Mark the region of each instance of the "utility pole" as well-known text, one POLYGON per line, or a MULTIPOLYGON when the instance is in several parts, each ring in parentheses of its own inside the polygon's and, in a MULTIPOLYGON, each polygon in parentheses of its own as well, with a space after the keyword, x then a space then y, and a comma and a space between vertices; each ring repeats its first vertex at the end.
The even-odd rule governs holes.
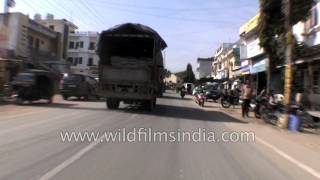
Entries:
POLYGON ((286 111, 285 116, 281 122, 280 120, 278 126, 282 128, 287 128, 289 119, 289 112, 291 101, 291 97, 292 91, 291 93, 292 85, 292 59, 293 39, 293 35, 292 28, 290 20, 291 10, 291 0, 283 0, 283 8, 285 16, 285 20, 286 38, 286 47, 285 68, 285 75, 284 96, 284 102, 286 107, 286 111))
POLYGON ((4 0, 4 13, 8 13, 9 11, 9 0, 4 0))

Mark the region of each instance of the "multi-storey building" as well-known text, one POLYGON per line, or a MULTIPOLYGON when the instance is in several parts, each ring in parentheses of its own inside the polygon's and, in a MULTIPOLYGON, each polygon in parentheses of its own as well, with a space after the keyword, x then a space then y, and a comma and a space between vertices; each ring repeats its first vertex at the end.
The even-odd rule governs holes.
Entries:
POLYGON ((233 47, 233 43, 222 43, 222 45, 216 50, 212 64, 212 75, 211 75, 214 79, 221 80, 228 79, 229 76, 228 63, 226 56, 226 53, 233 47))
MULTIPOLYGON (((267 70, 268 60, 267 56, 264 52, 263 48, 260 47, 259 42, 258 21, 261 13, 259 13, 253 17, 240 28, 240 48, 241 70, 242 74, 245 79, 250 79, 253 87, 256 92, 259 92, 267 86, 267 73, 266 75, 267 70)), ((272 81, 271 85, 273 90, 277 90, 281 91, 282 85, 281 81, 272 81)), ((273 70, 273 78, 281 79, 282 69, 278 68, 273 70)))
POLYGON ((19 13, 11 13, 7 14, 0 14, 0 21, 1 25, 0 32, 0 57, 5 58, 10 58, 19 59, 36 63, 41 63, 48 60, 57 60, 59 53, 58 48, 59 34, 53 30, 42 25, 31 19, 27 16, 23 14, 19 13))
POLYGON ((31 19, 27 16, 21 13, 7 13, 5 14, 0 14, 0 59, 1 63, 0 78, 0 86, 9 81, 15 76, 17 72, 25 67, 31 67, 31 65, 34 67, 43 68, 47 67, 48 70, 51 70, 56 73, 60 73, 59 70, 63 68, 48 67, 47 62, 59 62, 59 45, 60 35, 53 30, 31 19))
POLYGON ((59 59, 61 60, 65 60, 67 59, 68 47, 68 43, 70 38, 70 34, 74 33, 77 28, 78 30, 78 27, 76 25, 69 21, 65 19, 55 19, 53 14, 47 14, 46 18, 44 19, 41 18, 41 15, 37 14, 36 13, 34 20, 39 23, 49 28, 50 29, 59 33, 59 40, 58 45, 59 59))
POLYGON ((75 73, 79 73, 86 74, 94 76, 97 76, 97 71, 98 61, 99 59, 96 53, 98 39, 100 35, 96 32, 76 32, 70 34, 69 46, 68 51, 68 60, 71 64, 71 70, 75 73))
POLYGON ((304 50, 303 55, 297 58, 294 62, 295 66, 294 78, 294 87, 293 92, 300 93, 304 95, 303 100, 305 105, 313 109, 320 110, 320 17, 320 2, 317 2, 311 10, 310 16, 307 21, 299 23, 293 27, 293 31, 298 42, 302 42, 306 45, 306 49, 304 50))
POLYGON ((197 70, 198 75, 197 73, 198 78, 203 78, 210 77, 211 75, 212 67, 213 57, 209 58, 198 58, 197 61, 198 65, 197 70))

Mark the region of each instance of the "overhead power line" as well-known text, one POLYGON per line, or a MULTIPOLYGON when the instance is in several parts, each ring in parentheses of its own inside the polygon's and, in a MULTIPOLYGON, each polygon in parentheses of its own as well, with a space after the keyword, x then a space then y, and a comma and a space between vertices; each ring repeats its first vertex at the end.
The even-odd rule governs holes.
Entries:
POLYGON ((180 11, 213 11, 219 9, 223 9, 227 10, 235 8, 239 9, 238 8, 240 7, 231 6, 225 7, 227 6, 211 7, 197 7, 199 8, 191 7, 182 8, 170 7, 151 6, 133 4, 123 3, 109 1, 101 0, 97 0, 92 3, 95 3, 106 4, 120 7, 124 7, 135 8, 140 10, 143 9, 158 10, 175 11, 175 12, 180 11))
POLYGON ((124 8, 122 8, 116 7, 118 8, 112 7, 106 4, 104 7, 109 7, 109 10, 114 11, 120 11, 129 13, 139 15, 148 16, 165 19, 168 20, 183 21, 188 22, 205 23, 233 23, 233 22, 213 20, 208 20, 200 19, 188 18, 173 16, 164 15, 149 13, 142 12, 140 11, 136 11, 124 8))
POLYGON ((21 0, 21 2, 22 2, 26 5, 31 9, 36 12, 38 11, 30 4, 26 1, 25 0, 21 0))
POLYGON ((209 8, 205 7, 201 8, 172 8, 168 7, 150 6, 140 5, 132 4, 128 4, 115 2, 105 1, 94 1, 98 3, 112 5, 120 7, 128 7, 140 9, 148 9, 159 10, 176 11, 203 11, 214 10, 214 8, 209 8))
POLYGON ((105 22, 102 20, 100 15, 96 13, 99 13, 97 12, 92 9, 91 8, 87 3, 87 1, 81 0, 79 0, 83 3, 81 3, 96 19, 97 17, 97 19, 101 24, 103 28, 105 26, 105 22))

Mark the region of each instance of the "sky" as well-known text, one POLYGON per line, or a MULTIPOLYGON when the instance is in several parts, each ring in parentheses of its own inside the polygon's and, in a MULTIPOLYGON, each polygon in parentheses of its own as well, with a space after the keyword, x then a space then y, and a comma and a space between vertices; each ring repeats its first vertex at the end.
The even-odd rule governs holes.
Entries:
MULTIPOLYGON (((191 63, 195 72, 198 57, 212 57, 215 51, 222 42, 236 42, 239 38, 239 28, 258 12, 259 4, 259 0, 31 0, 16 0, 16 6, 10 9, 10 12, 21 12, 29 15, 32 19, 34 14, 38 13, 45 17, 47 13, 53 14, 55 18, 64 18, 71 21, 78 26, 80 31, 95 31, 100 32, 109 28, 115 25, 128 22, 139 23, 149 26, 157 31, 167 43, 169 47, 164 51, 166 68, 173 72, 185 70, 187 63, 191 63)), ((3 3, 0 7, 3 12, 3 3)))

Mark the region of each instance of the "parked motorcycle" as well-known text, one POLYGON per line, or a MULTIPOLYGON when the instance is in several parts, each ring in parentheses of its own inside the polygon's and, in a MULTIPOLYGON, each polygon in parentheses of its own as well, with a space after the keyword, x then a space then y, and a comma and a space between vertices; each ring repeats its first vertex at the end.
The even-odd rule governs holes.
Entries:
POLYGON ((238 95, 232 95, 227 93, 223 93, 221 97, 221 103, 222 107, 226 108, 230 108, 231 105, 239 105, 240 103, 240 99, 238 95))
POLYGON ((266 103, 261 106, 260 108, 261 118, 267 123, 274 124, 272 125, 277 125, 278 122, 282 114, 283 115, 286 111, 286 110, 283 104, 277 103, 279 104, 274 104, 266 103))
POLYGON ((268 98, 264 96, 262 97, 263 96, 259 96, 255 98, 251 101, 250 106, 251 110, 252 108, 252 112, 254 112, 255 118, 259 118, 259 119, 261 118, 261 114, 262 108, 266 107, 268 104, 268 98))
POLYGON ((294 114, 300 119, 301 125, 300 127, 303 128, 310 128, 314 129, 319 128, 320 123, 316 123, 312 116, 305 110, 303 106, 299 105, 292 105, 290 109, 291 113, 294 114))

